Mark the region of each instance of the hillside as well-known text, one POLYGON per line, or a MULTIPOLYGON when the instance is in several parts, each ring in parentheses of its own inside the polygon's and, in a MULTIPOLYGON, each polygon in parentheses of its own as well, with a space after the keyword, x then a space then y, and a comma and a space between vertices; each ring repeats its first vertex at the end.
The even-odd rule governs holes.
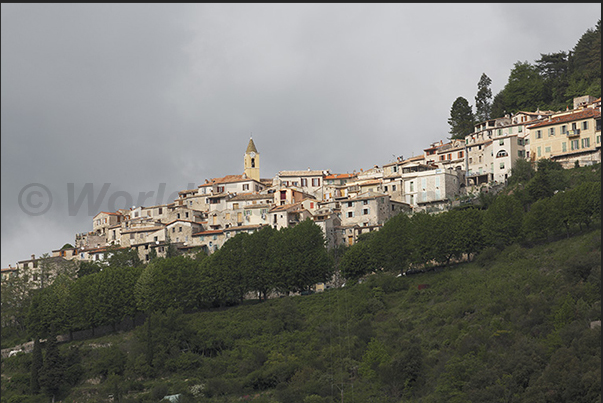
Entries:
MULTIPOLYGON (((216 402, 252 401, 257 402, 437 402, 494 401, 515 402, 588 402, 601 401, 601 330, 590 323, 601 319, 600 293, 601 243, 599 223, 596 228, 573 237, 529 248, 514 244, 501 251, 490 248, 472 262, 422 274, 396 277, 388 274, 370 275, 363 283, 311 295, 250 302, 235 307, 185 314, 172 310, 165 315, 152 315, 150 328, 145 325, 127 333, 60 345, 63 378, 72 383, 57 393, 65 395, 63 401, 108 401, 110 395, 120 402, 156 402, 166 395, 182 393, 181 401, 216 402)), ((48 397, 25 396, 29 391, 32 354, 21 354, 2 360, 2 402, 47 401, 48 397)))

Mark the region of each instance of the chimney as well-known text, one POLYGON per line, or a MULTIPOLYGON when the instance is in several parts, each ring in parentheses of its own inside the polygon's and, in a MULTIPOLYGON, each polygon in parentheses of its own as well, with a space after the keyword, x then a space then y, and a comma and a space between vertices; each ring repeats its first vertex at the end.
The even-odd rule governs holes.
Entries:
POLYGON ((32 260, 35 260, 35 254, 32 254, 31 257, 32 260))

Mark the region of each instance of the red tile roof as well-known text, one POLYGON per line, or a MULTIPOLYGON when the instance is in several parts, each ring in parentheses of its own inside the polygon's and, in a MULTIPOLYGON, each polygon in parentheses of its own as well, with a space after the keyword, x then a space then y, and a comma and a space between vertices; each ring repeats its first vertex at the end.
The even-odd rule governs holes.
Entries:
POLYGON ((597 110, 588 108, 590 109, 585 109, 579 112, 571 113, 555 117, 551 117, 549 121, 547 118, 544 122, 537 123, 533 125, 528 126, 528 129, 550 126, 548 125, 554 125, 562 123, 570 122, 583 119, 593 118, 597 118, 601 116, 601 112, 597 110))
POLYGON ((349 174, 349 173, 347 174, 332 174, 324 177, 324 179, 348 179, 352 178, 357 177, 357 174, 353 173, 354 174, 349 174))
POLYGON ((204 231, 192 234, 192 236, 210 235, 215 234, 219 234, 223 233, 223 230, 206 230, 208 231, 204 231))

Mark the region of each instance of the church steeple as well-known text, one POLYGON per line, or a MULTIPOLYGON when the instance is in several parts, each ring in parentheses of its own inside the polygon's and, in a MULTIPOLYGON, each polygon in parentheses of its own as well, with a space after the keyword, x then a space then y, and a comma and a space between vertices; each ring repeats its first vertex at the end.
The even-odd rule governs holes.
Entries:
POLYGON ((259 162, 259 154, 251 136, 244 157, 244 172, 247 177, 260 181, 259 162))

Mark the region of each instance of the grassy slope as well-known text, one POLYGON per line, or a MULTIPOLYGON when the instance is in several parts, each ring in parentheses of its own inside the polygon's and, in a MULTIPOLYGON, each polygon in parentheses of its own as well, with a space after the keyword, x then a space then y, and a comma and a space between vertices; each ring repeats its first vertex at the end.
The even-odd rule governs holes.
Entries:
MULTIPOLYGON (((600 228, 584 235, 527 249, 514 245, 493 256, 440 271, 399 278, 388 275, 372 276, 362 284, 308 296, 286 298, 182 316, 183 324, 177 321, 167 324, 156 355, 166 369, 144 378, 143 347, 133 332, 73 344, 81 346, 84 374, 80 383, 64 401, 104 401, 112 389, 102 376, 100 385, 89 381, 97 377, 99 364, 108 353, 109 347, 92 349, 91 344, 111 343, 129 354, 123 375, 111 379, 122 391, 131 390, 124 401, 154 401, 163 393, 189 392, 192 385, 203 385, 203 394, 195 399, 187 394, 188 401, 238 401, 242 396, 251 401, 324 402, 339 401, 374 402, 406 401, 425 402, 450 401, 600 401, 600 329, 590 330, 590 321, 600 320, 600 228), (420 346, 420 368, 412 372, 409 368, 411 346, 420 346), (410 371, 415 375, 405 386, 399 382, 410 371), (569 273, 585 273, 591 276, 581 280, 569 273), (170 349, 170 343, 178 344, 177 339, 188 341, 170 349), (183 346, 192 348, 186 353, 179 352, 183 346), (418 284, 429 284, 428 288, 419 290, 418 284)), ((27 357, 3 359, 2 402, 10 385, 4 376, 15 376, 26 367, 27 357)))

